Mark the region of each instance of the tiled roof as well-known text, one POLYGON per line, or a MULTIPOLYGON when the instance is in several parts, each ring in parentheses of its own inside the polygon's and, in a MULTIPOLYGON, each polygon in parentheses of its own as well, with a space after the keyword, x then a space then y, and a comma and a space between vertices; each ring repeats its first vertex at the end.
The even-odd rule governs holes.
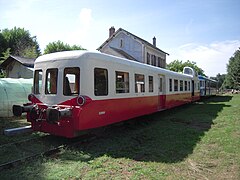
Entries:
POLYGON ((35 60, 36 59, 24 58, 18 56, 14 56, 10 55, 0 66, 3 68, 5 68, 14 60, 15 60, 21 63, 22 64, 27 67, 32 67, 33 69, 35 60))
POLYGON ((112 47, 109 47, 112 49, 123 56, 124 57, 131 60, 138 61, 136 59, 124 51, 123 50, 112 47))

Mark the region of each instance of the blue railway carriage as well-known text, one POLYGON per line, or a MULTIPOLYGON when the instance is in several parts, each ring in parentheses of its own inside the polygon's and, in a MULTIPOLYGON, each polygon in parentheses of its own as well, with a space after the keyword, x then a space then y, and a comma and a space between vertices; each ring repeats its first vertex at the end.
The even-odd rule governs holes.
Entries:
POLYGON ((200 96, 203 97, 212 96, 217 94, 218 90, 218 81, 208 78, 204 76, 199 75, 198 78, 199 78, 200 86, 200 96))

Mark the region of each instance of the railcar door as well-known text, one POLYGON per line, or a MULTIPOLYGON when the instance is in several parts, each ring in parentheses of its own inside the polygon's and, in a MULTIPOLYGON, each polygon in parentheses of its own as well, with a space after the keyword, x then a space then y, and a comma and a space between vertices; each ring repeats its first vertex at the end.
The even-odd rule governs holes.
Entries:
POLYGON ((192 80, 192 98, 194 96, 194 92, 195 88, 194 84, 194 80, 192 80))
POLYGON ((166 87, 165 82, 166 82, 165 80, 165 76, 163 75, 159 75, 158 80, 158 88, 159 86, 158 91, 158 110, 162 110, 165 109, 166 93, 166 89, 165 91, 166 87))

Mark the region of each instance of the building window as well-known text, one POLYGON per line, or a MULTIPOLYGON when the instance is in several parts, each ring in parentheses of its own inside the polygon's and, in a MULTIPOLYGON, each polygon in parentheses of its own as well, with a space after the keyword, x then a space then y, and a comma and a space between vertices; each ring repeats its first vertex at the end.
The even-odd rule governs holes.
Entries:
POLYGON ((129 93, 129 73, 125 72, 120 72, 116 71, 116 93, 129 93))
POLYGON ((190 91, 190 81, 188 81, 188 91, 190 91))
POLYGON ((147 53, 147 64, 151 64, 150 61, 150 55, 151 54, 147 53))
POLYGON ((135 92, 138 93, 145 92, 145 84, 144 75, 140 74, 135 74, 135 92))
POLYGON ((123 48, 123 39, 120 39, 120 48, 123 48))
POLYGON ((161 67, 161 59, 162 58, 158 57, 158 67, 161 67))
POLYGON ((169 91, 172 92, 172 79, 169 79, 169 91))
POLYGON ((95 68, 94 71, 94 94, 97 96, 104 96, 108 95, 108 73, 107 69, 97 68, 95 68))
POLYGON ((184 90, 187 91, 187 81, 184 81, 184 90))
POLYGON ((152 64, 153 62, 153 66, 157 66, 156 57, 155 55, 151 56, 153 57, 152 64))
POLYGON ((153 76, 149 76, 149 92, 153 92, 154 88, 153 81, 153 76))
POLYGON ((165 61, 166 60, 162 59, 162 68, 165 68, 165 61))
POLYGON ((180 91, 183 91, 183 80, 180 80, 180 91))
POLYGON ((162 68, 165 68, 165 62, 163 58, 159 57, 158 58, 158 64, 159 62, 158 66, 162 68))
POLYGON ((178 80, 174 79, 174 91, 178 91, 178 80))
POLYGON ((48 69, 46 72, 46 79, 45 90, 45 94, 57 94, 57 89, 58 69, 56 68, 52 69, 48 69))
POLYGON ((151 55, 151 64, 154 65, 154 55, 151 55))
POLYGON ((79 93, 79 89, 80 75, 80 69, 77 67, 71 67, 69 68, 65 68, 64 70, 63 87, 63 94, 67 96, 76 95, 80 94, 79 93))
POLYGON ((34 94, 41 94, 42 92, 42 70, 35 70, 34 75, 34 86, 33 90, 34 94))

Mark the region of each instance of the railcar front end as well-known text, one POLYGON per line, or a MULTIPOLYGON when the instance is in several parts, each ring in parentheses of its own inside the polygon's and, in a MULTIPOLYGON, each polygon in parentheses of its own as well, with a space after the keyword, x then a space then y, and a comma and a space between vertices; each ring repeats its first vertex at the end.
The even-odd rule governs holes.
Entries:
POLYGON ((78 96, 76 97, 56 105, 47 105, 42 102, 32 93, 29 97, 30 103, 26 104, 22 106, 14 105, 13 107, 13 111, 16 116, 20 116, 23 112, 27 112, 27 121, 31 122, 32 128, 35 131, 46 132, 55 135, 67 137, 71 138, 76 136, 77 134, 76 124, 79 120, 79 116, 83 108, 82 106, 91 102, 90 98, 83 96, 78 96))
POLYGON ((35 131, 39 131, 49 133, 55 135, 67 137, 71 138, 76 136, 78 127, 79 118, 84 106, 85 106, 93 101, 88 96, 84 96, 80 95, 80 74, 81 60, 80 55, 76 54, 73 52, 63 56, 59 56, 56 53, 40 57, 36 60, 34 68, 35 69, 34 74, 33 93, 28 96, 29 103, 22 105, 24 106, 14 105, 13 110, 14 115, 19 116, 26 111, 27 115, 27 121, 31 122, 32 128, 35 131))

